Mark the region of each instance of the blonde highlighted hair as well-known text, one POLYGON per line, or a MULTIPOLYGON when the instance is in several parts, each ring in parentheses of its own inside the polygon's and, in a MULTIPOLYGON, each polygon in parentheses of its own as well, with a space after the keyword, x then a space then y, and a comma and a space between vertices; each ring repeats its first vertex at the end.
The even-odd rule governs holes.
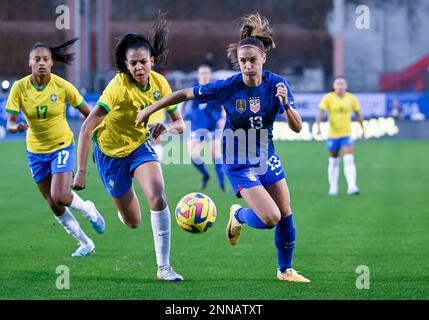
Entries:
POLYGON ((238 48, 247 45, 256 47, 265 53, 267 53, 272 49, 276 47, 273 37, 273 32, 269 25, 269 21, 258 13, 254 13, 244 16, 242 19, 242 24, 240 30, 240 38, 238 43, 233 43, 229 44, 227 51, 227 56, 235 68, 239 67, 237 52, 238 48))

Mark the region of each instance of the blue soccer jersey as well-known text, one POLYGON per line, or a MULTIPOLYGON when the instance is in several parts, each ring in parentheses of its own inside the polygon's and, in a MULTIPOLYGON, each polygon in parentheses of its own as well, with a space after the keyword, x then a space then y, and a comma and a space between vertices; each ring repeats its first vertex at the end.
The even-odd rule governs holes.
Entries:
POLYGON ((272 134, 273 124, 278 114, 284 112, 284 107, 276 95, 277 90, 276 85, 279 83, 284 83, 288 90, 288 102, 291 107, 294 103, 294 98, 290 88, 286 80, 282 77, 278 75, 267 71, 263 71, 262 82, 258 87, 247 87, 243 81, 241 73, 224 80, 215 81, 201 86, 195 86, 193 89, 196 103, 202 103, 217 102, 223 104, 227 115, 226 122, 223 133, 223 157, 224 163, 239 167, 247 166, 250 164, 257 164, 261 161, 266 162, 269 156, 275 152, 272 140, 272 134), (230 152, 228 152, 233 146, 233 159, 231 159, 230 152), (230 138, 232 132, 235 136, 230 138), (267 155, 264 150, 268 151, 267 155))
POLYGON ((222 118, 222 104, 216 101, 212 101, 205 103, 200 103, 196 100, 192 100, 192 104, 191 127, 191 131, 195 131, 199 129, 205 129, 211 131, 217 130, 217 125, 218 121, 222 118))

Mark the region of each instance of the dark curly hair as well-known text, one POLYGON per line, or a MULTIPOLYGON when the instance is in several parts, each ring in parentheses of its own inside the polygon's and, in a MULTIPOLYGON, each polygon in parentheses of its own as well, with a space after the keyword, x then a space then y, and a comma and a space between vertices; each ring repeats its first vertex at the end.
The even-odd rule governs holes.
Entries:
POLYGON ((144 35, 136 33, 128 33, 123 36, 122 37, 117 44, 115 50, 115 61, 117 69, 121 72, 128 73, 128 70, 125 63, 127 50, 132 49, 144 48, 148 50, 149 54, 154 57, 156 64, 161 64, 165 62, 168 54, 167 43, 168 33, 167 22, 165 18, 165 13, 160 12, 157 19, 152 27, 152 40, 148 37, 144 35))

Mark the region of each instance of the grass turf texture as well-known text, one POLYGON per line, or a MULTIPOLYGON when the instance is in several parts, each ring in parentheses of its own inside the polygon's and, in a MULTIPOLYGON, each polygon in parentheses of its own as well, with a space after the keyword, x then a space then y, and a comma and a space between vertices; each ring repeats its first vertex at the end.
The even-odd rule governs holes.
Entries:
MULTIPOLYGON (((71 258, 70 254, 77 248, 76 241, 57 224, 33 182, 27 164, 24 142, 0 142, 0 236, 0 299, 428 299, 429 258, 427 254, 429 239, 428 198, 427 188, 429 179, 428 142, 396 141, 368 141, 356 145, 358 181, 362 194, 356 197, 347 196, 344 176, 340 178, 340 196, 332 197, 327 196, 327 158, 323 143, 311 142, 292 142, 275 144, 287 171, 297 236, 297 243, 294 258, 294 267, 311 280, 311 284, 294 284, 277 281, 275 277, 277 259, 273 241, 274 231, 256 230, 245 227, 238 246, 232 248, 226 241, 224 232, 230 204, 237 201, 231 193, 223 194, 218 191, 213 165, 209 167, 212 178, 205 192, 214 200, 218 211, 217 223, 207 233, 195 235, 181 231, 172 215, 172 266, 185 277, 184 283, 163 283, 155 280, 156 266, 148 206, 138 189, 143 216, 141 228, 129 230, 118 220, 115 207, 103 187, 95 166, 90 164, 86 190, 80 193, 83 198, 93 200, 106 219, 106 234, 97 235, 80 213, 74 212, 83 228, 96 244, 96 254, 85 258, 71 258), (70 269, 70 290, 58 290, 55 286, 57 265, 67 265, 70 269), (358 265, 367 265, 370 271, 370 290, 358 290, 355 285, 358 275, 355 271, 358 265)), ((179 199, 188 192, 198 191, 199 176, 191 165, 165 165, 164 171, 168 201, 172 212, 179 199)))

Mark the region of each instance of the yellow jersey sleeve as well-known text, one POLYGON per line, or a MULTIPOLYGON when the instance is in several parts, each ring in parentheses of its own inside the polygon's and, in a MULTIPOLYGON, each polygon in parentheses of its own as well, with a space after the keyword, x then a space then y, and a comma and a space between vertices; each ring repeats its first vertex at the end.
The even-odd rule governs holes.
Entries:
MULTIPOLYGON (((170 86, 167 80, 163 77, 162 76, 161 87, 161 98, 162 98, 172 93, 171 87, 170 86)), ((172 113, 177 110, 177 105, 172 105, 174 106, 169 106, 165 108, 168 113, 172 113)))
POLYGON ((322 99, 319 105, 319 109, 326 111, 328 110, 329 106, 329 99, 330 101, 329 96, 330 98, 329 94, 325 94, 322 99))
POLYGON ((14 114, 19 114, 21 110, 21 92, 20 87, 18 81, 15 81, 13 85, 10 92, 6 105, 6 112, 14 114))
POLYGON ((359 103, 357 99, 353 94, 352 96, 352 110, 356 112, 360 111, 360 107, 359 103))
POLYGON ((66 81, 64 81, 64 87, 66 94, 66 99, 69 104, 73 107, 76 108, 80 108, 84 103, 84 99, 75 86, 73 86, 70 82, 66 81))

